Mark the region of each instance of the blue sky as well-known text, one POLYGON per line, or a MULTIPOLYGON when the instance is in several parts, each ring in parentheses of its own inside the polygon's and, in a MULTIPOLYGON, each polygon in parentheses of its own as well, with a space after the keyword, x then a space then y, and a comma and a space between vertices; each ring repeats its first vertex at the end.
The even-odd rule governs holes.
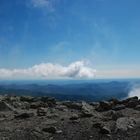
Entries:
MULTIPOLYGON (((138 0, 23 0, 1 0, 0 3, 0 69, 1 75, 6 74, 14 70, 21 70, 31 68, 36 65, 46 64, 48 69, 48 63, 51 63, 53 66, 57 64, 65 68, 71 67, 70 65, 74 63, 77 68, 77 61, 81 63, 80 68, 84 66, 85 72, 92 69, 97 71, 96 77, 102 78, 119 77, 140 77, 140 38, 140 1, 138 0), (82 64, 83 62, 87 64, 82 64)), ((60 74, 55 77, 66 77, 60 74)), ((81 73, 85 73, 83 69, 81 73)), ((9 79, 9 76, 5 77, 9 79)))

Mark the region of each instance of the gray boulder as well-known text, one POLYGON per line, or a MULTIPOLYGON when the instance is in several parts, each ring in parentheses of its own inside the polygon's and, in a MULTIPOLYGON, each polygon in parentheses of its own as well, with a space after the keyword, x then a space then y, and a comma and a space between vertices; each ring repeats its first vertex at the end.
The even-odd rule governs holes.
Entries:
POLYGON ((37 115, 40 116, 45 116, 47 113, 47 109, 45 108, 41 108, 43 107, 37 109, 37 115))
POLYGON ((116 111, 121 110, 126 108, 126 106, 122 104, 119 104, 115 106, 111 109, 114 110, 116 111))
POLYGON ((105 101, 101 101, 99 105, 99 106, 96 107, 96 111, 106 111, 112 109, 112 104, 109 102, 105 101))
POLYGON ((103 134, 110 134, 111 132, 111 131, 108 127, 104 126, 102 128, 101 126, 100 132, 103 134))
POLYGON ((139 111, 140 111, 140 105, 138 105, 134 108, 139 111))
POLYGON ((136 96, 132 97, 131 97, 121 101, 122 104, 126 104, 131 101, 133 100, 137 101, 136 100, 138 101, 138 97, 136 96))
POLYGON ((26 102, 30 102, 30 103, 35 101, 35 98, 30 96, 21 96, 20 99, 20 101, 26 102))
POLYGON ((24 112, 20 113, 16 115, 15 116, 16 119, 26 119, 34 116, 34 113, 33 113, 24 112))
POLYGON ((15 109, 7 103, 3 101, 0 101, 0 111, 13 111, 15 109))
POLYGON ((56 106, 56 99, 52 97, 50 97, 44 96, 46 97, 41 97, 41 99, 40 100, 45 103, 47 103, 49 107, 53 107, 56 106))
POLYGON ((131 108, 135 108, 139 103, 140 102, 136 99, 133 99, 129 101, 126 105, 126 107, 131 108))
POLYGON ((82 108, 82 104, 77 102, 76 102, 67 101, 63 102, 63 105, 67 106, 67 107, 72 109, 81 110, 82 108))
POLYGON ((80 117, 76 114, 72 114, 72 116, 68 119, 73 120, 78 120, 79 118, 80 117))
POLYGON ((122 112, 120 112, 114 111, 111 116, 112 116, 112 120, 116 120, 115 121, 119 118, 124 116, 123 115, 122 112))
POLYGON ((50 133, 55 134, 57 130, 56 127, 50 126, 52 127, 47 127, 42 129, 42 131, 50 133))
POLYGON ((116 122, 116 128, 117 130, 126 131, 129 129, 132 129, 134 126, 136 122, 135 121, 133 118, 123 117, 119 118, 118 118, 116 122))
POLYGON ((41 101, 37 101, 39 102, 34 102, 30 104, 30 108, 33 109, 37 109, 41 107, 45 107, 44 108, 49 106, 45 103, 41 101))

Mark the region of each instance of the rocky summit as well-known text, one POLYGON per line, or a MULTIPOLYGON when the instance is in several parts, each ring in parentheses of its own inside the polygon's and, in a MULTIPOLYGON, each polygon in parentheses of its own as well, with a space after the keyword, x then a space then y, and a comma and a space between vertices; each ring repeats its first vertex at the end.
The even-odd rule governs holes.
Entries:
POLYGON ((108 101, 94 102, 88 102, 81 101, 77 102, 71 101, 58 101, 51 97, 42 97, 20 96, 10 96, 6 95, 4 96, 0 96, 0 140, 140 140, 140 101, 138 97, 134 97, 123 100, 112 99, 108 101))

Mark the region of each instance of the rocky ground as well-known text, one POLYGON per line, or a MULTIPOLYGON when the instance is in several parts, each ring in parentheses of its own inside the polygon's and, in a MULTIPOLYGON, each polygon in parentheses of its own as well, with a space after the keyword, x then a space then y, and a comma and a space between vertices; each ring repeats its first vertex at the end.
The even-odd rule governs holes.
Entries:
POLYGON ((109 101, 95 102, 87 103, 83 101, 79 102, 65 101, 57 101, 53 98, 49 97, 43 97, 13 96, 0 96, 0 140, 140 140, 140 101, 138 97, 134 97, 123 100, 120 101, 116 99, 112 99, 109 101))

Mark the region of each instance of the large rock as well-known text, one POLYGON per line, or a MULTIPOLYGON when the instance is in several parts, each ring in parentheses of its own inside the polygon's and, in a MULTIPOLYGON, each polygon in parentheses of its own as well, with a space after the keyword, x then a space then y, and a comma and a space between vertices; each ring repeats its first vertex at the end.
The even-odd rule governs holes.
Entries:
POLYGON ((133 99, 129 101, 126 105, 126 107, 131 108, 135 108, 139 103, 140 102, 136 99, 133 99))
POLYGON ((116 121, 118 118, 123 117, 123 115, 121 111, 117 111, 112 110, 105 112, 104 115, 107 119, 116 121))
POLYGON ((52 127, 47 127, 42 129, 42 131, 50 133, 55 134, 57 130, 56 127, 50 126, 52 127))
POLYGON ((26 119, 34 116, 34 113, 33 113, 24 112, 20 113, 16 115, 15 116, 16 119, 26 119))
POLYGON ((88 111, 92 111, 93 110, 93 106, 92 106, 89 104, 83 101, 82 104, 82 110, 88 111))
POLYGON ((81 117, 92 117, 93 116, 92 112, 88 111, 84 111, 84 109, 81 114, 81 117))
POLYGON ((64 112, 68 112, 68 108, 64 105, 57 105, 55 108, 60 111, 64 112))
POLYGON ((120 101, 118 99, 114 98, 113 98, 108 101, 114 105, 120 104, 120 101))
POLYGON ((42 131, 53 134, 61 134, 62 132, 62 130, 58 130, 56 127, 52 126, 48 127, 46 127, 42 129, 42 131))
POLYGON ((20 101, 26 102, 30 102, 30 103, 35 101, 35 98, 30 96, 21 96, 20 99, 20 101))
POLYGON ((43 108, 48 107, 48 104, 45 103, 41 101, 37 101, 39 102, 34 102, 30 104, 30 108, 33 109, 37 109, 41 107, 45 107, 43 108))
POLYGON ((97 128, 101 128, 105 125, 100 121, 95 122, 93 123, 93 127, 97 128))
POLYGON ((119 104, 115 106, 111 109, 114 110, 116 111, 121 110, 126 108, 126 106, 122 104, 119 104))
POLYGON ((38 108, 37 111, 37 115, 40 116, 45 116, 47 113, 47 108, 38 108))
POLYGON ((82 105, 83 104, 74 102, 68 101, 64 102, 63 101, 63 105, 67 106, 67 107, 72 109, 81 110, 82 109, 82 105))
POLYGON ((138 101, 138 97, 136 96, 132 97, 131 97, 121 101, 122 104, 126 104, 131 101, 133 100, 138 101))
POLYGON ((103 134, 110 134, 111 132, 110 128, 109 128, 105 126, 104 126, 100 128, 100 132, 103 134))
POLYGON ((11 104, 14 102, 20 102, 20 97, 16 96, 13 96, 8 95, 4 96, 2 100, 7 102, 11 104))
POLYGON ((91 102, 90 105, 95 107, 96 106, 100 105, 99 104, 98 102, 91 102))
POLYGON ((72 120, 76 120, 80 118, 79 117, 77 114, 72 114, 72 116, 68 119, 72 120))
POLYGON ((41 97, 41 101, 48 104, 49 107, 53 107, 56 106, 56 99, 52 97, 41 97))
POLYGON ((114 119, 115 121, 119 118, 123 117, 123 116, 122 112, 115 111, 111 113, 113 114, 111 116, 113 121, 114 119))
POLYGON ((93 106, 92 106, 89 104, 85 102, 82 102, 81 116, 82 117, 92 117, 93 115, 93 106))
POLYGON ((3 101, 0 101, 0 111, 13 111, 14 110, 12 106, 11 106, 7 103, 3 101))
POLYGON ((28 102, 21 102, 19 101, 17 102, 18 101, 11 103, 12 106, 17 109, 22 109, 29 110, 30 108, 30 103, 28 102))
POLYGON ((134 108, 139 111, 140 111, 140 105, 138 105, 134 108))
POLYGON ((101 101, 99 105, 100 106, 97 106, 96 110, 99 111, 106 111, 112 109, 112 104, 109 102, 105 101, 101 101))
POLYGON ((118 118, 116 122, 116 128, 117 130, 126 131, 129 129, 132 129, 134 126, 136 122, 135 121, 133 118, 123 117, 119 118, 118 118))

